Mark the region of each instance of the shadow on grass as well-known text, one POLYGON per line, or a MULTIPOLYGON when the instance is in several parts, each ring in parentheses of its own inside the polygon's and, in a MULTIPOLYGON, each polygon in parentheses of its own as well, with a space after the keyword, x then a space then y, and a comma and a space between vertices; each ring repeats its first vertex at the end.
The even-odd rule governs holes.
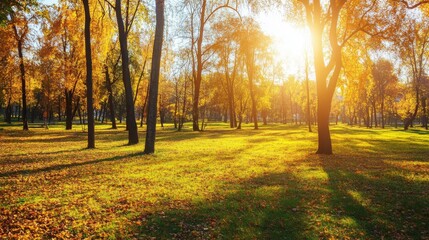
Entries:
POLYGON ((301 189, 295 178, 287 173, 279 173, 266 175, 243 182, 238 185, 229 186, 231 194, 224 196, 219 195, 211 200, 196 202, 182 209, 171 209, 158 214, 142 215, 133 220, 146 223, 141 226, 133 226, 132 230, 138 238, 177 239, 305 239, 317 237, 310 232, 311 226, 303 207, 302 194, 312 194, 317 197, 318 192, 307 192, 301 189))
MULTIPOLYGON (((367 159, 356 159, 352 162, 348 161, 348 157, 338 157, 334 158, 327 156, 318 156, 325 172, 327 173, 329 181, 328 186, 332 193, 330 201, 332 212, 334 212, 333 218, 335 223, 343 223, 344 226, 337 226, 351 233, 357 237, 360 235, 366 239, 381 239, 385 238, 400 239, 424 239, 429 237, 428 224, 427 222, 429 214, 429 194, 429 187, 424 183, 417 181, 410 181, 398 174, 398 169, 391 165, 385 163, 380 159, 374 163, 375 169, 367 159), (369 170, 362 166, 369 165, 369 170)), ((401 168, 399 171, 406 174, 414 174, 401 168)))
POLYGON ((94 160, 75 163, 65 164, 55 165, 42 168, 27 170, 22 170, 12 171, 1 173, 0 172, 0 177, 9 177, 19 175, 28 175, 46 172, 55 171, 76 167, 95 164, 99 163, 117 161, 125 159, 143 155, 143 153, 133 153, 131 154, 123 155, 107 158, 94 160))
MULTIPOLYGON (((18 160, 9 160, 12 158, 16 158, 25 157, 29 155, 30 154, 24 153, 22 154, 16 154, 0 155, 0 165, 5 165, 22 164, 38 162, 42 162, 44 160, 35 157, 31 158, 27 158, 18 160)), ((55 155, 71 153, 75 153, 81 151, 86 150, 86 148, 80 148, 82 149, 65 150, 46 152, 36 152, 31 154, 38 154, 46 156, 51 155, 55 155)), ((44 161, 49 161, 52 159, 47 159, 44 161)))
POLYGON ((421 135, 429 135, 429 131, 424 129, 411 129, 407 130, 401 129, 397 129, 399 130, 393 130, 397 132, 411 133, 421 135))
POLYGON ((313 154, 298 162, 292 163, 299 169, 278 173, 268 173, 264 175, 238 182, 226 184, 225 189, 218 189, 218 193, 208 200, 202 200, 177 207, 173 200, 169 200, 162 206, 170 206, 155 213, 141 215, 132 220, 143 224, 131 226, 130 230, 137 238, 176 239, 338 239, 346 238, 357 239, 380 239, 384 238, 401 239, 425 239, 429 237, 428 225, 429 208, 428 184, 417 181, 410 181, 398 174, 396 168, 379 160, 360 158, 349 161, 349 156, 336 155, 332 156, 320 156, 313 154), (301 175, 318 169, 327 174, 326 180, 301 177, 301 175), (303 166, 311 167, 306 170, 298 170, 303 166))

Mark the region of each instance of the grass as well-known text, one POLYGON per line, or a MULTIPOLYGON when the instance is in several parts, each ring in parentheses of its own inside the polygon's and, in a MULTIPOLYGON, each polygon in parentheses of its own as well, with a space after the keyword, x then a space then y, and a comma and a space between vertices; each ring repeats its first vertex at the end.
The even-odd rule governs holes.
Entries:
MULTIPOLYGON (((393 129, 373 130, 343 126, 331 126, 335 156, 321 156, 314 154, 317 144, 317 133, 307 133, 305 126, 277 125, 264 126, 256 131, 247 125, 241 130, 232 130, 223 124, 209 124, 206 132, 191 132, 188 127, 184 132, 176 132, 170 127, 158 130, 156 155, 142 156, 144 143, 127 147, 127 135, 123 127, 113 131, 106 125, 97 125, 96 150, 86 150, 86 135, 79 126, 71 131, 62 130, 62 126, 54 126, 49 129, 32 129, 28 132, 22 132, 19 126, 0 125, 0 238, 54 238, 189 239, 423 239, 429 239, 429 132, 422 130, 402 131, 393 129)), ((144 132, 140 130, 140 139, 144 140, 144 132)))

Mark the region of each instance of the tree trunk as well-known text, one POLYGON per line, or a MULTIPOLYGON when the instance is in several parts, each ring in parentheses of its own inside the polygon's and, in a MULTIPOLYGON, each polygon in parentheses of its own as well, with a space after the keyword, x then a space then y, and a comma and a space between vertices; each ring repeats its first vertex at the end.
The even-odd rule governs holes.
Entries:
POLYGON ((425 97, 423 98, 422 99, 422 109, 423 113, 422 120, 422 127, 424 127, 427 131, 428 129, 428 124, 427 107, 427 98, 425 97))
POLYGON ((83 120, 82 113, 80 105, 80 103, 77 107, 77 111, 79 119, 79 122, 81 125, 84 124, 83 120))
POLYGON ((15 34, 17 42, 18 54, 20 61, 20 66, 19 64, 20 70, 21 83, 22 99, 22 114, 23 130, 28 130, 27 110, 26 91, 26 90, 25 69, 22 48, 22 40, 23 42, 22 36, 18 36, 18 31, 16 25, 13 25, 13 27, 15 34))
MULTIPOLYGON (((305 69, 306 85, 307 109, 307 117, 308 131, 311 132, 312 132, 311 123, 310 102, 309 84, 309 70, 308 55, 306 50, 305 55, 305 69)), ((338 121, 338 116, 337 118, 337 123, 338 121)))
POLYGON ((257 110, 256 95, 255 97, 254 87, 253 80, 254 82, 253 76, 254 78, 254 53, 252 50, 248 50, 246 54, 246 62, 245 60, 247 71, 249 87, 249 91, 251 99, 252 107, 251 112, 251 116, 253 120, 254 124, 254 129, 257 130, 258 128, 257 110))
POLYGON ((113 95, 112 84, 110 78, 110 76, 107 65, 105 65, 105 74, 106 86, 108 93, 108 99, 110 118, 112 126, 112 129, 117 129, 116 121, 116 117, 114 103, 113 95))
POLYGON ((147 104, 148 102, 150 86, 147 86, 146 94, 142 108, 142 116, 140 124, 140 127, 144 127, 143 126, 145 115, 147 118, 148 108, 148 104, 147 104))
POLYGON ((159 81, 160 63, 162 51, 163 38, 164 26, 164 0, 156 0, 156 24, 154 44, 153 48, 151 74, 148 106, 149 106, 146 137, 145 147, 144 154, 150 154, 154 153, 155 149, 156 123, 157 108, 157 104, 159 81))
POLYGON ((160 106, 159 116, 160 114, 160 124, 162 128, 164 127, 164 123, 165 119, 164 121, 165 117, 164 111, 160 106))
POLYGON ((410 126, 411 127, 412 127, 414 119, 416 118, 420 104, 420 92, 417 86, 416 89, 416 103, 414 111, 412 114, 410 112, 409 116, 405 119, 404 124, 404 130, 408 130, 410 126))
POLYGON ((21 108, 22 110, 21 105, 21 101, 20 99, 19 104, 17 107, 17 111, 15 113, 18 123, 21 119, 21 108))
POLYGON ((178 127, 178 117, 179 101, 179 93, 178 88, 179 84, 178 79, 175 83, 175 95, 174 112, 173 119, 174 129, 177 129, 178 127))
POLYGON ((233 113, 234 111, 232 103, 232 99, 231 101, 230 96, 228 102, 228 107, 230 119, 229 118, 230 122, 230 128, 234 128, 234 113, 233 113))
POLYGON ((71 119, 74 119, 75 115, 76 117, 76 112, 77 112, 79 108, 80 110, 80 97, 77 97, 77 99, 75 105, 75 106, 72 112, 72 116, 71 119))
POLYGON ((183 102, 182 108, 182 112, 181 116, 179 120, 179 124, 178 131, 181 131, 183 127, 185 121, 186 115, 187 99, 186 100, 187 86, 187 82, 185 77, 184 85, 183 102))
POLYGON ((380 111, 381 117, 381 126, 383 130, 385 128, 385 124, 384 111, 384 98, 382 98, 380 111))
POLYGON ((318 112, 317 117, 318 121, 318 149, 316 153, 319 154, 332 154, 332 149, 330 133, 329 126, 329 119, 331 104, 331 102, 329 98, 324 96, 324 94, 319 94, 318 97, 318 112))
POLYGON ((66 107, 65 111, 66 117, 66 130, 70 130, 72 129, 73 113, 73 107, 72 102, 73 98, 73 94, 71 90, 65 89, 66 107))
POLYGON ((61 118, 61 113, 62 115, 61 110, 61 94, 59 94, 58 99, 58 120, 60 123, 62 119, 61 118))
MULTIPOLYGON (((101 123, 104 123, 106 117, 107 111, 107 103, 105 100, 103 103, 103 109, 104 109, 102 117, 101 123)), ((107 120, 106 121, 107 123, 107 120)))
POLYGON ((378 126, 378 124, 377 111, 375 102, 374 101, 373 107, 374 121, 375 125, 374 125, 376 129, 378 126))
POLYGON ((127 118, 126 121, 127 124, 129 145, 137 144, 139 142, 135 114, 133 94, 130 77, 129 64, 129 59, 127 41, 127 33, 126 33, 122 17, 121 8, 121 0, 116 0, 115 9, 117 21, 119 36, 120 47, 121 51, 122 65, 122 72, 124 85, 125 89, 126 105, 127 118))
POLYGON ((12 108, 11 101, 11 97, 9 97, 7 106, 5 110, 5 122, 9 124, 11 124, 12 114, 12 108))

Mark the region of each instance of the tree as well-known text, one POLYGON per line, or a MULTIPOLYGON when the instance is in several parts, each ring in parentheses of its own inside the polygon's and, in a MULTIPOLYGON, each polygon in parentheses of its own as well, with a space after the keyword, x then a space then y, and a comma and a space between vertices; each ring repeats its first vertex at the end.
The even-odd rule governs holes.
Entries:
POLYGON ((151 73, 150 84, 148 108, 148 112, 147 129, 145 146, 144 153, 146 154, 150 154, 154 153, 155 149, 156 124, 157 108, 158 89, 160 70, 160 63, 161 59, 163 38, 164 28, 164 0, 156 0, 156 26, 154 42, 153 48, 151 73))
MULTIPOLYGON (((122 63, 122 74, 125 91, 125 96, 127 116, 126 121, 127 121, 128 137, 129 145, 137 144, 139 142, 135 115, 134 102, 133 92, 131 82, 129 63, 128 43, 127 39, 129 22, 126 21, 127 27, 124 26, 124 22, 122 16, 121 0, 115 0, 115 6, 111 5, 113 9, 114 8, 116 16, 118 29, 122 63)), ((128 20, 128 14, 127 17, 128 20)))
POLYGON ((218 65, 219 71, 224 71, 224 75, 225 76, 221 77, 222 81, 222 85, 227 97, 227 103, 229 115, 230 125, 231 128, 237 127, 236 114, 235 96, 236 78, 238 70, 237 68, 238 62, 238 53, 239 43, 237 42, 237 38, 238 32, 236 28, 231 28, 231 26, 236 26, 241 24, 241 20, 238 18, 234 18, 229 16, 214 25, 215 30, 216 38, 213 48, 218 55, 219 60, 218 65))
POLYGON ((202 0, 200 6, 193 6, 191 11, 190 22, 192 58, 192 62, 193 92, 193 104, 192 102, 193 109, 192 113, 193 123, 193 131, 199 131, 199 103, 202 75, 204 68, 207 59, 203 59, 203 56, 207 54, 207 50, 211 47, 204 48, 203 41, 206 28, 206 25, 216 12, 222 9, 230 9, 238 13, 237 6, 233 7, 230 5, 230 1, 214 1, 202 0), (196 14, 199 21, 198 27, 194 27, 194 19, 196 16, 196 14), (197 37, 194 32, 198 28, 197 37))
POLYGON ((245 21, 244 20, 240 34, 240 50, 244 57, 244 61, 246 68, 247 73, 249 90, 249 94, 251 99, 251 115, 254 125, 254 129, 258 129, 257 97, 256 95, 255 84, 256 78, 258 75, 258 71, 257 60, 262 58, 264 54, 266 54, 265 50, 269 44, 269 38, 263 34, 258 25, 251 19, 249 19, 245 21))
POLYGON ((306 108, 306 116, 308 127, 309 132, 312 132, 311 123, 311 111, 310 100, 310 96, 309 77, 309 69, 308 54, 306 50, 305 55, 305 79, 306 97, 307 101, 305 102, 307 103, 306 108))
POLYGON ((343 64, 342 59, 342 49, 350 39, 360 32, 364 32, 372 35, 376 35, 383 32, 383 21, 374 14, 379 6, 375 0, 367 1, 357 1, 353 0, 345 1, 336 0, 324 1, 316 0, 312 1, 306 0, 297 0, 304 5, 306 16, 306 21, 312 36, 313 58, 314 63, 317 87, 318 110, 317 111, 318 133, 318 147, 317 154, 332 154, 332 146, 329 125, 329 120, 332 100, 343 64), (381 27, 375 28, 372 22, 377 22, 381 27), (343 15, 342 10, 347 11, 347 13, 343 15), (324 42, 325 37, 328 37, 328 41, 324 42), (324 50, 329 49, 329 52, 324 50))
POLYGON ((18 92, 19 87, 15 77, 15 73, 19 72, 18 67, 15 63, 16 62, 13 55, 13 51, 15 48, 15 40, 12 28, 8 26, 2 27, 0 25, 0 44, 3 48, 0 48, 0 72, 2 73, 0 77, 0 103, 4 103, 6 105, 4 111, 4 121, 10 125, 12 121, 12 112, 13 105, 17 98, 18 92))
POLYGON ((404 120, 404 129, 406 130, 410 127, 417 116, 421 102, 421 94, 422 86, 425 80, 425 69, 427 65, 428 56, 427 55, 427 50, 429 46, 429 28, 427 27, 428 21, 424 19, 405 19, 404 22, 407 26, 404 25, 400 32, 401 36, 398 43, 399 48, 398 49, 399 53, 406 65, 411 76, 411 85, 414 91, 415 97, 415 107, 404 120))
POLYGON ((11 13, 10 17, 11 19, 11 24, 14 34, 16 42, 19 59, 20 64, 19 65, 21 82, 22 100, 22 114, 23 130, 28 130, 27 108, 27 104, 26 75, 24 62, 23 51, 23 45, 28 35, 29 31, 29 22, 26 16, 22 15, 20 16, 16 16, 16 13, 11 13))
POLYGON ((91 22, 89 4, 88 0, 82 0, 83 2, 85 14, 85 42, 86 64, 86 69, 87 73, 86 76, 87 98, 87 102, 88 124, 88 148, 95 148, 95 129, 94 120, 93 97, 93 93, 92 70, 92 65, 91 46, 90 23, 91 22))
POLYGON ((385 59, 379 59, 374 65, 372 69, 372 73, 374 80, 377 99, 380 106, 381 122, 381 127, 384 128, 385 126, 385 109, 386 97, 389 93, 389 88, 394 88, 397 81, 397 77, 395 76, 393 66, 391 62, 385 59))

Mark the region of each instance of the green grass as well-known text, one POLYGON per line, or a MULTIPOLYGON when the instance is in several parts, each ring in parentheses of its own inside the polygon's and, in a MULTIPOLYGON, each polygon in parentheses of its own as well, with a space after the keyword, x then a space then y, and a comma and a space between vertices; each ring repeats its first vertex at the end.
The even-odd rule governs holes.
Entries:
MULTIPOLYGON (((171 126, 158 130, 156 154, 151 156, 142 155, 144 143, 127 147, 127 135, 123 126, 118 130, 112 130, 106 125, 97 125, 96 150, 86 150, 86 133, 77 125, 73 131, 64 131, 62 126, 53 126, 48 130, 37 128, 23 133, 18 125, 0 125, 0 238, 68 238, 175 239, 380 239, 429 239, 429 132, 415 129, 407 132, 393 129, 373 130, 343 126, 331 126, 335 156, 321 156, 314 154, 317 146, 317 133, 307 133, 305 126, 279 125, 264 126, 256 131, 246 124, 243 130, 231 130, 224 124, 209 124, 205 132, 192 132, 189 127, 182 132, 175 132, 171 126)), ((140 139, 144 141, 144 131, 140 130, 140 139)))

